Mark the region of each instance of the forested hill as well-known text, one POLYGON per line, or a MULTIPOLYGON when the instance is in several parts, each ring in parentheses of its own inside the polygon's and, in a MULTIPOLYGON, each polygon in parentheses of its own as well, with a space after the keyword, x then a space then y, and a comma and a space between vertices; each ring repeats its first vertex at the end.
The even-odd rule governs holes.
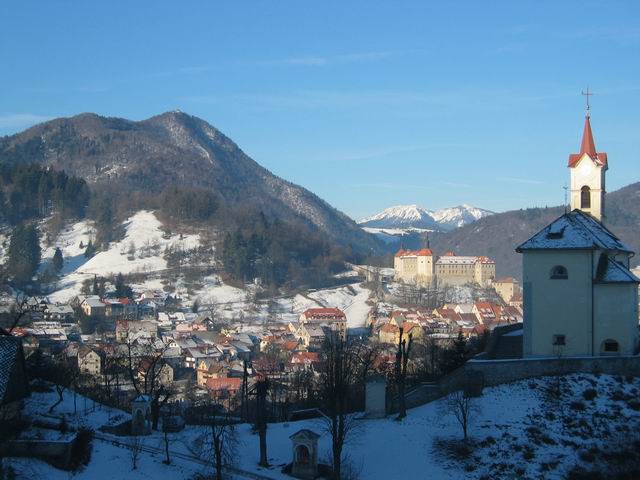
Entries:
MULTIPOLYGON (((487 255, 497 262, 497 276, 513 276, 521 279, 522 271, 522 256, 514 251, 516 247, 563 213, 563 207, 550 207, 548 208, 536 208, 510 211, 486 217, 466 226, 445 234, 431 234, 430 239, 431 247, 438 253, 450 250, 462 255, 487 255)), ((606 226, 636 252, 640 253, 640 181, 606 195, 606 226)), ((637 265, 638 261, 635 257, 632 261, 633 265, 637 265)))
POLYGON ((94 114, 84 114, 69 118, 61 118, 40 124, 16 135, 0 138, 0 162, 11 165, 37 163, 86 179, 89 184, 108 189, 111 193, 118 192, 119 210, 127 209, 127 202, 144 202, 145 197, 165 193, 173 187, 190 190, 197 189, 213 194, 222 203, 239 208, 262 211, 269 217, 306 224, 323 232, 342 245, 351 245, 362 251, 379 251, 381 246, 377 239, 363 231, 349 218, 309 191, 275 176, 246 155, 234 142, 203 120, 180 112, 169 112, 141 121, 102 117, 94 114))

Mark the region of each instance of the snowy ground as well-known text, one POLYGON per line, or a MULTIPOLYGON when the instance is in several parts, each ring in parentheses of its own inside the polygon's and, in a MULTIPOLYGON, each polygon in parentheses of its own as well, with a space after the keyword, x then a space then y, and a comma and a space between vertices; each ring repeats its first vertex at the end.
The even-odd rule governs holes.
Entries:
POLYGON ((52 258, 56 247, 61 248, 65 262, 63 271, 65 275, 58 284, 58 290, 48 297, 53 301, 64 302, 79 294, 82 282, 96 274, 103 276, 120 273, 150 273, 166 270, 167 263, 162 254, 167 246, 185 249, 197 248, 200 240, 198 235, 181 235, 175 234, 168 238, 164 237, 162 225, 152 211, 139 211, 124 222, 125 236, 121 241, 111 243, 107 251, 100 252, 90 259, 83 257, 84 250, 79 247, 81 240, 84 246, 95 235, 90 222, 83 221, 72 225, 62 233, 54 245, 43 253, 44 264, 52 258), (133 256, 129 254, 132 244, 137 252, 133 256))
MULTIPOLYGON (((485 389, 483 396, 476 399, 470 425, 471 454, 453 457, 442 445, 461 439, 462 431, 444 399, 410 410, 407 418, 399 423, 393 419, 361 420, 347 448, 350 461, 362 479, 383 480, 397 478, 400 467, 405 478, 428 479, 500 479, 523 478, 562 479, 576 465, 587 468, 597 467, 608 447, 618 448, 622 440, 632 443, 640 421, 639 380, 603 375, 598 376, 574 374, 561 378, 560 384, 552 378, 530 380, 485 389), (548 391, 560 385, 560 397, 550 396, 548 391)), ((131 460, 126 449, 95 440, 91 465, 73 477, 78 479, 149 478, 188 479, 205 468, 201 465, 178 458, 171 467, 162 464, 162 435, 155 433, 144 440, 146 446, 159 451, 142 453, 138 471, 131 471, 131 460)), ((258 467, 258 438, 247 424, 236 427, 239 441, 236 468, 261 474, 274 479, 290 478, 280 473, 281 466, 291 461, 291 444, 288 436, 305 427, 322 434, 319 444, 321 460, 329 457, 330 439, 319 420, 268 425, 268 452, 272 468, 264 470, 258 467)), ((11 460, 11 464, 27 474, 23 478, 68 479, 68 474, 36 461, 11 460)), ((172 437, 171 452, 188 455, 197 451, 198 438, 203 434, 202 427, 189 427, 172 437)), ((96 427, 123 413, 101 408, 79 416, 82 422, 96 427)), ((55 394, 34 394, 29 401, 28 410, 42 412, 55 398, 55 394)), ((58 411, 72 414, 73 396, 68 394, 58 411)), ((84 408, 84 401, 80 397, 77 406, 84 408)))

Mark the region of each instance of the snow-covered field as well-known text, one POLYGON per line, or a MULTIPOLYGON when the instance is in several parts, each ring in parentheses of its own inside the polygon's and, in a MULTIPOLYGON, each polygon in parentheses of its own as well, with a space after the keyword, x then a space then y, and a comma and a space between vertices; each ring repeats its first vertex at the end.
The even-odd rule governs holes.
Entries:
MULTIPOLYGON (((593 468, 608 448, 618 448, 625 439, 631 442, 640 422, 639 380, 605 375, 587 375, 575 374, 560 378, 560 398, 550 396, 548 392, 558 384, 555 378, 528 380, 485 389, 483 396, 475 400, 474 411, 470 417, 471 454, 452 457, 450 450, 442 447, 462 438, 462 430, 448 407, 446 398, 411 410, 401 423, 391 418, 358 421, 358 427, 346 448, 351 463, 360 473, 359 478, 371 480, 401 478, 432 479, 501 479, 526 478, 561 479, 575 466, 593 468)), ((162 464, 162 434, 155 433, 144 439, 144 445, 159 449, 156 453, 143 452, 138 470, 132 471, 128 450, 95 439, 91 464, 73 477, 78 479, 151 478, 188 479, 205 468, 201 465, 177 458, 171 466, 162 464)), ((259 448, 257 435, 253 434, 249 425, 238 425, 237 430, 239 444, 236 467, 275 479, 290 478, 280 472, 280 467, 292 460, 290 435, 305 427, 322 435, 319 442, 320 459, 329 458, 330 439, 319 420, 270 424, 268 430, 268 456, 273 468, 261 469, 257 466, 259 448)), ((11 459, 9 463, 30 478, 66 479, 68 475, 41 462, 11 459)), ((192 426, 173 436, 170 449, 174 453, 192 454, 196 440, 204 430, 192 426)), ((95 428, 123 414, 114 410, 100 408, 78 416, 79 421, 95 428)), ((55 400, 55 394, 36 393, 28 401, 27 411, 42 412, 55 400)), ((69 413, 70 424, 76 423, 73 414, 73 395, 65 394, 65 401, 57 411, 69 413)), ((78 396, 77 406, 84 409, 84 400, 78 396)))
POLYGON ((199 235, 181 235, 175 234, 168 238, 164 237, 162 225, 152 211, 139 211, 124 222, 125 236, 121 241, 111 243, 109 249, 98 253, 89 260, 84 257, 84 249, 79 249, 80 241, 85 245, 94 234, 91 224, 85 221, 74 224, 59 237, 57 243, 43 253, 44 263, 52 258, 56 247, 61 248, 65 260, 63 272, 65 276, 60 280, 58 290, 49 296, 52 301, 64 302, 80 293, 82 282, 96 274, 103 276, 120 273, 124 274, 141 272, 148 273, 161 271, 167 269, 167 263, 162 254, 167 246, 188 250, 197 247, 200 241, 199 235), (132 245, 137 252, 133 255, 129 255, 132 245), (142 250, 148 250, 145 255, 142 250))

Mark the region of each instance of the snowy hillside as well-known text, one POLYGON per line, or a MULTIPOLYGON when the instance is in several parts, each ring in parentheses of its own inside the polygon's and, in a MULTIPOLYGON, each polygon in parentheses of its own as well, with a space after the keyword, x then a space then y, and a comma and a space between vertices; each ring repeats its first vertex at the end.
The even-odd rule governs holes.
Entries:
POLYGON ((174 235, 167 237, 163 232, 161 223, 151 211, 139 211, 124 222, 125 236, 121 241, 111 243, 109 249, 98 253, 88 260, 84 255, 84 248, 80 248, 81 241, 85 246, 94 235, 94 231, 90 222, 83 221, 72 225, 60 235, 53 246, 43 251, 43 266, 52 259, 56 247, 61 248, 64 259, 63 276, 58 285, 58 289, 48 297, 53 301, 67 301, 79 293, 83 281, 96 275, 105 276, 111 274, 148 273, 162 271, 167 268, 167 261, 162 257, 166 247, 179 248, 186 250, 199 246, 199 235, 174 235))
POLYGON ((490 211, 463 204, 464 205, 432 211, 427 210, 417 205, 401 205, 388 208, 377 214, 357 222, 368 231, 373 228, 387 230, 375 232, 390 234, 389 229, 414 229, 442 231, 448 231, 465 225, 492 214, 490 211))
MULTIPOLYGON (((637 458, 637 427, 640 420, 640 405, 636 399, 640 380, 606 375, 573 374, 564 377, 532 379, 485 389, 482 396, 472 401, 469 430, 470 440, 466 449, 461 444, 462 430, 455 418, 446 398, 409 410, 407 418, 400 423, 392 418, 357 421, 358 426, 345 448, 350 463, 362 479, 381 480, 400 478, 433 479, 512 479, 516 478, 563 479, 578 471, 611 472, 607 468, 616 468, 622 472, 622 460, 627 457, 637 458)), ((182 432, 171 434, 170 447, 172 465, 164 465, 165 452, 162 432, 141 438, 144 446, 137 470, 131 471, 131 458, 125 447, 132 439, 101 434, 94 442, 91 463, 73 477, 77 479, 108 480, 119 478, 154 479, 164 478, 191 479, 199 473, 211 473, 211 468, 199 461, 199 446, 207 429, 188 425, 182 432)), ((251 478, 288 479, 281 471, 281 466, 291 461, 291 441, 288 437, 304 427, 320 434, 318 458, 325 462, 330 452, 330 438, 319 419, 295 422, 270 424, 267 433, 268 456, 271 469, 258 468, 259 437, 252 432, 251 425, 240 424, 237 428, 238 452, 235 479, 251 478)), ((94 428, 127 417, 126 413, 104 407, 74 415, 73 395, 67 392, 56 413, 65 413, 70 425, 85 424, 94 428)), ((37 460, 5 459, 5 465, 28 474, 27 478, 67 479, 70 475, 37 460)), ((35 414, 45 411, 56 399, 56 393, 34 393, 27 401, 26 411, 35 414)), ((80 395, 77 400, 79 411, 86 403, 80 395)), ((574 478, 604 478, 596 473, 591 476, 574 478)))

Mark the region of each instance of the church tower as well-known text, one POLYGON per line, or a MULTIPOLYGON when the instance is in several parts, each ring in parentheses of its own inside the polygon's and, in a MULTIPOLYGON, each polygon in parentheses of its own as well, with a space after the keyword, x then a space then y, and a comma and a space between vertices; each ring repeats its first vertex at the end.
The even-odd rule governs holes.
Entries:
POLYGON ((587 107, 583 135, 579 154, 570 154, 568 165, 570 172, 570 189, 571 193, 570 200, 571 210, 578 209, 587 213, 602 223, 605 217, 605 173, 608 167, 606 153, 597 153, 590 123, 589 105, 587 107))

